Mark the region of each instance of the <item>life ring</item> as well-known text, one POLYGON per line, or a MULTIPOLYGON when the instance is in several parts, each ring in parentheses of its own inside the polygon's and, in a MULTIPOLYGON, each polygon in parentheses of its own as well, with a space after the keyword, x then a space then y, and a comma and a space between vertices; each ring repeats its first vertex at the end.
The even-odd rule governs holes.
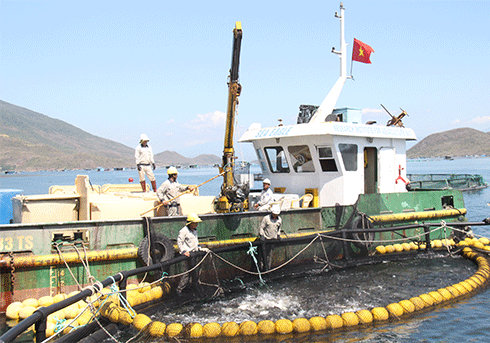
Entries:
POLYGON ((149 265, 154 264, 160 262, 166 261, 174 257, 175 252, 174 247, 171 241, 168 237, 164 235, 156 232, 153 236, 155 240, 153 244, 155 249, 155 257, 156 261, 152 261, 152 259, 149 255, 149 240, 148 236, 143 238, 139 245, 137 253, 138 257, 145 265, 149 265))
POLYGON ((350 238, 354 240, 352 243, 355 246, 360 249, 366 249, 371 246, 373 241, 375 237, 375 233, 370 230, 373 226, 372 222, 366 218, 363 220, 363 216, 356 216, 353 220, 351 225, 351 229, 356 229, 354 230, 363 229, 367 231, 361 233, 359 232, 354 232, 349 234, 350 238), (362 224, 364 220, 364 225, 362 224))

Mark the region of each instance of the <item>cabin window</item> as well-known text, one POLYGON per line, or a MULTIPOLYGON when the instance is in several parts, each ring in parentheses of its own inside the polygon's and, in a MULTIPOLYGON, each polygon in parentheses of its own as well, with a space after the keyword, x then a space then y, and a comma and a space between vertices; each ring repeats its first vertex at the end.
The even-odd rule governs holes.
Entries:
POLYGON ((338 170, 332 151, 331 147, 318 147, 319 162, 323 172, 337 172, 338 170))
POLYGON ((306 145, 301 145, 297 146, 292 146, 288 147, 290 158, 294 171, 299 173, 306 172, 315 172, 315 170, 312 159, 309 147, 306 145))
POLYGON ((357 169, 357 153, 358 149, 357 145, 353 144, 339 144, 339 150, 341 154, 344 165, 346 171, 356 171, 357 169))
POLYGON ((276 173, 289 173, 290 169, 286 157, 286 155, 282 147, 279 146, 275 147, 269 147, 265 148, 265 151, 267 159, 271 172, 276 173))
POLYGON ((266 165, 265 163, 263 154, 260 148, 255 150, 257 151, 256 152, 258 159, 259 160, 262 172, 266 171, 267 170, 266 165))

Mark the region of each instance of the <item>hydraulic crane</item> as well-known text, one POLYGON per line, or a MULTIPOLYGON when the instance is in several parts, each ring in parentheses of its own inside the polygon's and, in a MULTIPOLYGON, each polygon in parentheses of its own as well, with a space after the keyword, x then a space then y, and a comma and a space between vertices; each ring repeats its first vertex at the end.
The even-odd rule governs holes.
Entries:
POLYGON ((236 22, 233 32, 233 43, 232 60, 228 83, 228 96, 227 115, 225 131, 223 156, 222 163, 220 167, 220 173, 224 173, 221 193, 218 204, 218 212, 225 212, 233 211, 233 204, 243 201, 239 195, 237 198, 237 185, 234 184, 234 175, 233 171, 235 158, 233 145, 235 116, 236 108, 241 91, 241 86, 239 82, 239 63, 242 34, 241 22, 236 22))

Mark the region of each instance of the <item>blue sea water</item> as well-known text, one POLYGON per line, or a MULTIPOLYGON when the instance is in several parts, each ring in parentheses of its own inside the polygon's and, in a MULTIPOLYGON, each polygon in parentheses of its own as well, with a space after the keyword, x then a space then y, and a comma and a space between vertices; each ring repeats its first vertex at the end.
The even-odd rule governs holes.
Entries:
MULTIPOLYGON (((435 342, 490 342, 490 290, 486 289, 470 298, 457 302, 430 312, 382 325, 333 333, 304 335, 300 337, 280 337, 267 339, 267 342, 435 342)), ((89 175, 92 184, 127 183, 130 176, 138 183, 136 170, 126 171, 75 171, 22 173, 0 176, 0 188, 22 189, 26 195, 46 193, 50 185, 72 185, 77 174, 89 175)), ((407 173, 456 173, 481 174, 488 183, 490 179, 490 158, 467 158, 463 159, 408 162, 407 173)), ((490 208, 487 204, 490 200, 490 188, 463 193, 468 212, 467 217, 472 223, 490 216, 490 208)), ((417 267, 398 266, 394 264, 387 272, 380 267, 364 269, 358 272, 368 279, 378 277, 382 272, 397 280, 413 278, 417 271, 417 267)), ((449 285, 455 282, 448 282, 454 275, 449 271, 456 267, 458 273, 471 275, 474 271, 472 266, 456 266, 450 261, 430 269, 437 276, 435 282, 439 282, 443 285, 449 285)), ((218 174, 217 169, 182 169, 179 175, 179 182, 186 184, 199 184, 218 174)), ((218 178, 200 187, 200 195, 218 195, 222 179, 218 178)), ((360 278, 356 271, 338 275, 338 282, 352 285, 360 278)), ((303 289, 297 289, 297 294, 282 295, 278 298, 271 298, 271 302, 285 301, 290 297, 297 299, 300 293, 308 293, 303 289)), ((384 306, 384 295, 373 293, 369 304, 384 306)), ((482 226, 473 228, 475 234, 490 237, 490 228, 482 226)), ((165 170, 156 169, 157 184, 161 184, 166 178, 165 170)), ((304 285, 294 280, 295 287, 311 287, 312 283, 304 285)), ((231 299, 229 304, 219 304, 220 308, 235 307, 231 299)), ((411 283, 403 282, 400 287, 409 288, 411 283)), ((257 338, 251 338, 248 342, 253 342, 257 338)), ((284 286, 278 285, 280 291, 284 286)), ((253 300, 249 303, 257 305, 253 300)), ((315 286, 319 284, 317 279, 315 286)), ((335 294, 329 294, 333 298, 335 294)))

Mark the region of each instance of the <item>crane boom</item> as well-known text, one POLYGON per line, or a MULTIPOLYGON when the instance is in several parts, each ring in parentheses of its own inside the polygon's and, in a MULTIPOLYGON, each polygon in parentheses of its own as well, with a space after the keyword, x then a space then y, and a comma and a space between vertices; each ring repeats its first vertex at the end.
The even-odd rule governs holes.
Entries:
POLYGON ((233 42, 232 59, 229 77, 228 80, 228 97, 227 112, 222 163, 219 172, 224 173, 223 178, 222 193, 219 202, 219 211, 228 211, 230 207, 229 201, 225 195, 234 187, 233 171, 234 153, 233 139, 234 137, 234 127, 236 107, 238 103, 238 98, 241 92, 241 86, 239 82, 239 65, 242 34, 241 22, 236 22, 233 32, 233 42))

